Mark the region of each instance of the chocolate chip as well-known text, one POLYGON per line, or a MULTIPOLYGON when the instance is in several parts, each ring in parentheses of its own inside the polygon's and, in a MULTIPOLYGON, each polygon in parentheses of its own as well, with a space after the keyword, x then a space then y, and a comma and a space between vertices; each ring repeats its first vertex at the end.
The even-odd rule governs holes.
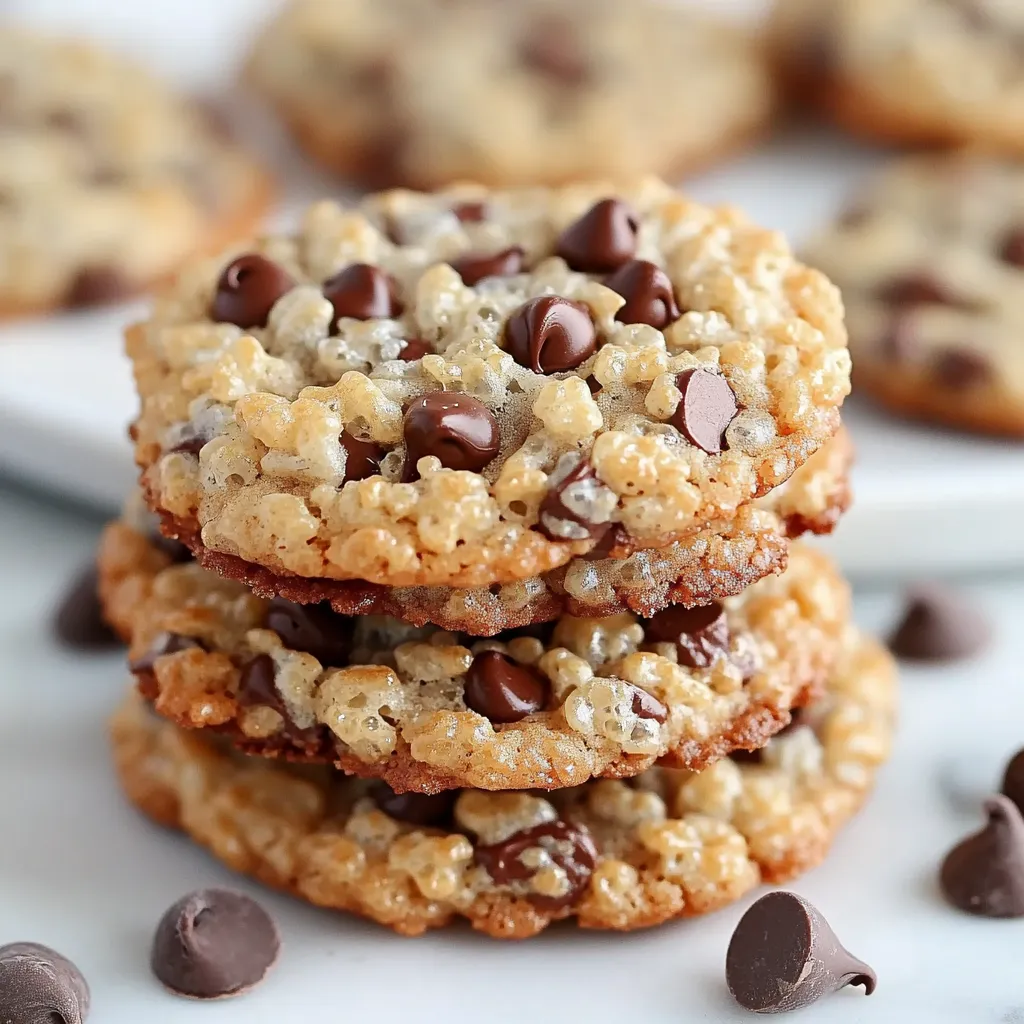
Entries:
POLYGON ((550 17, 537 20, 519 45, 519 59, 524 66, 548 78, 565 88, 578 88, 587 82, 592 74, 591 66, 580 44, 572 21, 563 18, 550 17))
POLYGON ((393 278, 378 268, 369 264, 359 263, 348 266, 323 284, 323 294, 332 305, 336 322, 343 317, 361 320, 397 317, 403 310, 397 296, 397 285, 393 278))
POLYGON ((283 644, 291 650, 309 653, 319 661, 323 667, 345 667, 348 663, 351 647, 353 625, 350 619, 334 612, 327 602, 313 605, 300 605, 278 597, 271 601, 265 619, 265 628, 277 633, 283 644))
POLYGON ((932 374, 936 382, 946 389, 960 392, 983 386, 991 381, 993 376, 993 368, 987 359, 979 353, 964 349, 947 349, 936 354, 932 364, 932 374))
POLYGON ((538 872, 536 859, 522 857, 528 850, 540 848, 566 875, 566 891, 558 896, 550 896, 532 892, 526 897, 538 907, 555 910, 569 906, 586 888, 597 862, 597 849, 591 836, 584 828, 561 821, 553 821, 520 831, 500 843, 476 847, 475 862, 485 870, 497 886, 508 886, 529 881, 538 872))
POLYGON ((546 296, 530 300, 518 308, 507 321, 504 330, 504 347, 520 365, 527 367, 537 373, 550 374, 574 369, 591 356, 596 348, 596 329, 589 310, 585 305, 555 296, 546 296))
POLYGON ((1013 229, 1004 236, 999 249, 999 256, 1001 260, 1015 267, 1024 268, 1024 227, 1018 227, 1013 229))
POLYGON ((662 642, 675 644, 679 663, 691 668, 701 669, 709 667, 718 659, 728 655, 730 647, 730 632, 724 608, 718 602, 709 605, 690 608, 677 605, 666 608, 647 621, 644 626, 646 641, 650 643, 662 642))
POLYGON ((888 646, 893 653, 902 659, 923 661, 941 661, 962 659, 976 655, 988 645, 992 635, 989 624, 979 611, 961 595, 948 587, 933 584, 919 586, 910 593, 902 619, 888 639, 888 646))
POLYGON ((190 549, 178 540, 164 536, 162 533, 156 532, 149 536, 150 544, 176 564, 184 564, 193 560, 193 555, 190 549))
POLYGON ((381 460, 387 452, 385 448, 373 442, 357 438, 347 431, 343 431, 340 437, 341 446, 346 452, 345 475, 345 481, 361 480, 379 474, 381 460))
POLYGON ((237 697, 239 704, 244 707, 257 706, 268 706, 280 712, 283 705, 282 699, 275 685, 276 667, 272 657, 266 654, 260 654, 248 661, 242 666, 237 697))
POLYGON ((1024 749, 1022 749, 1008 763, 1004 774, 1001 792, 1012 800, 1019 809, 1024 813, 1024 749))
POLYGON ((634 686, 631 707, 633 713, 642 719, 652 719, 660 723, 666 722, 668 715, 668 710, 662 702, 644 689, 634 686))
POLYGON ((152 674, 157 660, 162 657, 193 649, 206 650, 204 643, 196 638, 171 632, 162 632, 154 638, 146 652, 140 657, 131 661, 129 665, 129 671, 140 676, 152 674))
POLYGON ((71 308, 98 305, 120 301, 131 296, 137 289, 120 271, 111 267, 96 266, 83 268, 77 273, 64 297, 64 306, 71 308))
POLYGON ((212 438, 213 434, 209 431, 189 422, 181 431, 179 440, 169 448, 165 449, 167 453, 182 453, 191 454, 198 457, 202 449, 212 438))
POLYGON ((496 725, 516 722, 542 709, 546 701, 549 687, 546 681, 533 671, 516 663, 510 658, 496 651, 485 651, 475 657, 465 677, 464 698, 466 705, 496 725))
POLYGON ((602 390, 602 386, 595 376, 591 375, 584 379, 592 395, 599 393, 602 390))
POLYGON ((956 307, 961 307, 965 304, 940 282, 925 273, 913 273, 895 278, 881 286, 876 293, 879 300, 888 304, 901 307, 925 305, 942 305, 956 307))
POLYGON ((550 487, 539 508, 539 529, 549 539, 555 542, 601 538, 610 528, 610 523, 604 509, 609 504, 614 507, 614 496, 601 482, 588 462, 582 459, 569 473, 550 487), (604 501, 606 496, 612 501, 604 501))
POLYGON ((404 478, 407 482, 416 479, 418 460, 426 456, 437 456, 443 468, 479 472, 499 453, 500 433, 496 418, 484 404, 469 396, 453 393, 435 392, 413 400, 405 413, 403 430, 407 449, 404 478))
POLYGON ((259 254, 250 253, 238 257, 226 267, 219 278, 210 311, 211 318, 218 322, 231 323, 243 329, 266 326, 271 309, 279 299, 294 287, 294 281, 283 268, 259 254))
POLYGON ((167 910, 159 922, 153 940, 150 963, 156 978, 173 993, 195 999, 214 999, 241 994, 261 981, 277 959, 281 946, 275 922, 258 903, 242 893, 218 889, 205 889, 184 896, 167 910))
POLYGON ((466 201, 455 204, 452 209, 452 212, 461 223, 480 223, 486 219, 486 205, 481 201, 466 201))
POLYGON ((605 285, 627 300, 616 314, 616 321, 628 324, 646 324, 662 331, 681 316, 671 281, 667 274, 654 263, 642 260, 632 260, 621 267, 605 281, 605 285))
POLYGON ((95 565, 90 563, 75 578, 67 592, 60 602, 52 620, 53 632, 61 643, 71 648, 90 650, 111 648, 120 645, 120 640, 104 619, 97 591, 98 574, 95 565))
POLYGON ((669 421, 693 444, 709 454, 717 454, 729 448, 724 434, 738 411, 738 403, 730 385, 724 377, 704 369, 692 369, 681 372, 676 379, 676 385, 682 396, 678 406, 669 421))
POLYGON ((636 250, 639 221, 637 214, 623 201, 616 199, 605 199, 598 202, 579 219, 564 230, 557 242, 556 252, 574 270, 587 273, 611 273, 633 258, 636 250))
POLYGON ((867 996, 873 992, 877 983, 876 974, 868 965, 854 957, 843 947, 820 912, 807 901, 792 893, 780 891, 761 896, 743 915, 731 938, 726 959, 726 981, 732 995, 741 1006, 751 1011, 774 1013, 796 1010, 848 985, 862 985, 867 996))
POLYGON ((0 947, 0 1019, 8 1024, 84 1024, 90 1007, 90 990, 84 976, 72 962, 48 947, 33 942, 16 942, 0 947))
POLYGON ((473 286, 485 278, 511 276, 521 272, 524 265, 524 250, 517 245, 493 254, 484 254, 470 253, 453 260, 451 264, 466 286, 473 286))
POLYGON ((958 909, 979 916, 994 918, 1024 918, 1024 822, 1015 803, 1003 794, 988 798, 984 805, 988 820, 984 828, 957 844, 945 858, 940 870, 940 886, 947 900, 958 909))
POLYGON ((376 782, 371 785, 368 794, 380 810, 395 820, 423 827, 443 827, 451 822, 453 809, 459 794, 459 790, 451 790, 432 795, 416 793, 396 794, 385 782, 376 782))
POLYGON ((416 338, 404 341, 402 349, 398 357, 401 361, 411 362, 419 359, 428 354, 432 354, 434 350, 426 341, 416 338))

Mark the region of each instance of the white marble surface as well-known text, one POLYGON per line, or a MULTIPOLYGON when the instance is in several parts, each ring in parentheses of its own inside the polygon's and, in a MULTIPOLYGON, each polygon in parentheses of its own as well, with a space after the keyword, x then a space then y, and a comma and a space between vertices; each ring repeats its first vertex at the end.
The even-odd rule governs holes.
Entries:
MULTIPOLYGON (((47 615, 71 572, 89 556, 97 525, 0 489, 0 943, 26 939, 49 943, 77 961, 93 987, 95 1024, 189 1024, 198 1020, 253 1024, 305 1020, 358 1022, 445 1019, 449 1024, 575 1021, 590 1024, 753 1021, 732 1005, 724 988, 723 969, 727 939, 743 908, 633 936, 585 934, 565 926, 524 944, 504 945, 460 928, 417 940, 400 939, 373 926, 311 908, 237 880, 201 851, 139 818, 119 797, 108 761, 103 724, 122 691, 125 672, 117 655, 90 657, 57 650, 47 634, 47 615), (285 941, 281 963, 263 986, 243 999, 200 1007, 166 995, 147 972, 150 932, 166 906, 190 888, 235 883, 258 895, 279 920, 285 941)), ((1005 757, 1024 743, 1024 635, 1020 628, 1024 580, 1002 580, 974 588, 998 625, 999 640, 988 655, 966 666, 905 673, 903 723, 895 756, 865 812, 846 829, 827 864, 790 886, 820 906, 846 944, 877 969, 881 981, 874 997, 843 992, 792 1018, 822 1024, 1022 1024, 1024 1020, 1024 923, 975 920, 945 907, 935 892, 936 865, 947 847, 979 823, 978 802, 998 776, 1005 757)), ((895 606, 893 594, 875 593, 858 600, 858 614, 866 626, 888 622, 895 606)))

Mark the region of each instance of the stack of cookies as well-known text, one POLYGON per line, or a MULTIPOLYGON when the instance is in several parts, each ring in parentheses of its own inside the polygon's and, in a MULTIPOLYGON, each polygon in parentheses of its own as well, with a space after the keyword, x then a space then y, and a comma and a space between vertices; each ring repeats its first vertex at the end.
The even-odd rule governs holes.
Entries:
POLYGON ((827 557, 793 538, 831 530, 848 502, 849 447, 838 418, 850 371, 840 296, 824 276, 798 263, 782 238, 729 209, 704 208, 651 179, 623 189, 600 184, 500 192, 464 185, 433 193, 385 192, 348 209, 330 201, 309 208, 294 235, 267 237, 189 268, 127 337, 142 408, 133 430, 143 501, 106 532, 99 556, 100 592, 110 621, 129 641, 134 694, 116 716, 112 740, 126 794, 154 819, 182 828, 231 866, 318 904, 353 911, 411 935, 463 916, 492 936, 527 937, 568 916, 588 927, 631 929, 708 911, 819 862, 839 825, 858 808, 889 748, 896 683, 890 657, 851 626, 848 587, 827 557))

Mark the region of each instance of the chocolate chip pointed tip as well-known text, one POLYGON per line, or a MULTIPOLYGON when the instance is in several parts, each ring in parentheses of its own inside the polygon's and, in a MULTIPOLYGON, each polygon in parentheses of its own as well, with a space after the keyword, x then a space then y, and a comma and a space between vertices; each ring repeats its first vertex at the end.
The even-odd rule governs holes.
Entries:
POLYGON ((90 990, 85 978, 75 964, 49 947, 33 942, 16 942, 0 947, 0 1020, 16 1024, 84 1024, 90 1008, 90 990))
POLYGON ((937 584, 920 584, 909 593, 903 616, 889 638, 888 645, 893 654, 902 659, 917 661, 951 661, 971 657, 981 652, 991 641, 991 627, 982 613, 968 599, 953 588, 937 584))
POLYGON ((872 968, 849 953, 842 945, 820 911, 803 898, 790 892, 778 891, 763 896, 748 909, 737 925, 729 944, 726 960, 726 979, 729 990, 738 1003, 746 1009, 761 1013, 781 1013, 805 1007, 846 986, 862 986, 868 996, 876 987, 877 977, 872 968))

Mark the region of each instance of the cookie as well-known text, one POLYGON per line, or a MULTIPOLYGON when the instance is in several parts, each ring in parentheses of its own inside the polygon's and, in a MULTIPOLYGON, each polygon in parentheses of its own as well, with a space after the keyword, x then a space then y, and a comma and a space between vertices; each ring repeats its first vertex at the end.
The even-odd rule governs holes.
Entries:
POLYGON ((490 194, 468 187, 435 195, 394 192, 368 198, 357 210, 322 202, 307 213, 297 236, 266 238, 253 251, 195 265, 127 337, 143 407, 134 431, 147 499, 171 536, 287 578, 360 581, 388 586, 486 587, 542 575, 600 547, 612 531, 619 549, 659 548, 691 537, 786 481, 838 428, 839 407, 848 389, 849 361, 839 293, 822 275, 795 262, 780 235, 754 227, 735 211, 698 206, 653 179, 617 194, 601 185, 490 194))
POLYGON ((189 564, 168 566, 140 543, 141 562, 156 572, 116 572, 111 561, 101 558, 102 594, 110 619, 123 627, 130 640, 130 665, 141 690, 161 714, 188 728, 214 728, 251 753, 333 764, 351 773, 386 779, 394 788, 428 792, 469 785, 485 789, 553 788, 576 784, 594 775, 633 776, 661 758, 689 768, 701 767, 737 747, 755 748, 787 722, 792 707, 814 696, 834 659, 849 612, 847 587, 824 555, 795 544, 786 574, 759 582, 737 598, 694 609, 670 608, 646 620, 627 613, 605 618, 562 617, 556 622, 483 639, 379 616, 343 617, 324 606, 260 600, 240 584, 189 564))
POLYGON ((977 144, 1015 155, 1024 151, 1024 7, 1004 0, 787 0, 777 0, 770 34, 785 76, 803 98, 857 134, 901 145, 954 146, 977 144))
POLYGON ((84 42, 52 38, 7 26, 0 33, 0 317, 120 300, 165 278, 198 250, 214 251, 255 229, 270 200, 269 178, 231 141, 206 108, 179 97, 141 68, 84 42))
POLYGON ((675 177, 736 148, 768 128, 774 105, 773 83, 761 48, 741 29, 690 11, 668 9, 642 0, 524 0, 511 4, 448 3, 442 12, 422 0, 404 0, 383 4, 370 0, 298 0, 289 4, 265 30, 250 58, 247 77, 311 156, 346 177, 374 187, 403 186, 431 189, 464 179, 501 187, 562 183, 605 176, 618 180, 649 172, 675 177))
POLYGON ((477 929, 502 939, 534 936, 553 921, 574 916, 582 927, 629 930, 712 911, 736 900, 762 882, 779 883, 815 866, 824 858, 840 826, 859 808, 891 746, 897 681, 892 660, 880 646, 850 630, 823 699, 796 726, 771 740, 757 758, 723 759, 699 774, 654 768, 631 782, 604 779, 554 793, 488 793, 473 789, 430 797, 395 794, 381 785, 349 778, 329 769, 314 771, 234 754, 210 735, 183 730, 150 713, 143 700, 132 697, 112 722, 113 748, 122 786, 130 800, 156 821, 183 829, 232 868, 319 905, 360 914, 410 936, 464 917, 477 929))
POLYGON ((807 259, 830 274, 843 290, 858 389, 892 410, 903 415, 992 434, 1024 437, 1024 371, 1018 325, 1024 313, 1024 166, 976 154, 914 156, 891 164, 807 250, 807 259))

